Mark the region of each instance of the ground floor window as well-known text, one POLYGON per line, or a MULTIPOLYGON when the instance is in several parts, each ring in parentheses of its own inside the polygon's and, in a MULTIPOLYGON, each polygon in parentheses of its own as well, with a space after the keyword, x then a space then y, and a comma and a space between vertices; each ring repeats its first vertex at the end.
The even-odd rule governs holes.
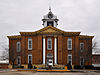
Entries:
POLYGON ((68 64, 72 65, 72 54, 68 54, 68 64))
POLYGON ((80 57, 80 65, 84 65, 84 58, 80 57))
POLYGON ((28 57, 28 64, 32 64, 32 54, 29 54, 28 57))
POLYGON ((17 64, 20 65, 21 63, 21 57, 19 56, 17 56, 17 64))

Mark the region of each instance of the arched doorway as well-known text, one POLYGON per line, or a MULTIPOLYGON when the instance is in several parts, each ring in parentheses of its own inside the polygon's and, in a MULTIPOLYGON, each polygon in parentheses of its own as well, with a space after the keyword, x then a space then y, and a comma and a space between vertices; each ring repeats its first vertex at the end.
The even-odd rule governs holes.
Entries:
POLYGON ((50 53, 48 53, 47 56, 47 65, 52 66, 53 66, 53 55, 50 53))

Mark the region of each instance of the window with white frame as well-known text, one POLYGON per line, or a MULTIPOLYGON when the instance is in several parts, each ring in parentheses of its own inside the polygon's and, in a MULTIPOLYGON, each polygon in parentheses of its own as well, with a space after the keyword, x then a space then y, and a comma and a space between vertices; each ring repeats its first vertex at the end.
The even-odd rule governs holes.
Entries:
POLYGON ((72 38, 68 38, 67 42, 68 50, 72 50, 72 38))
POLYGON ((17 65, 21 65, 21 56, 17 56, 17 65))
POLYGON ((16 46, 17 52, 20 52, 21 47, 20 42, 17 42, 16 46))
POLYGON ((84 48, 84 43, 80 43, 80 51, 83 52, 84 48))
POLYGON ((72 65, 72 54, 68 54, 68 64, 72 65))
POLYGON ((50 50, 52 49, 52 39, 50 38, 48 38, 47 43, 47 49, 50 50))
POLYGON ((29 54, 28 57, 28 64, 32 64, 32 54, 29 54))
POLYGON ((80 65, 84 65, 84 58, 80 57, 80 65))
POLYGON ((28 38, 28 50, 32 50, 32 38, 28 38))

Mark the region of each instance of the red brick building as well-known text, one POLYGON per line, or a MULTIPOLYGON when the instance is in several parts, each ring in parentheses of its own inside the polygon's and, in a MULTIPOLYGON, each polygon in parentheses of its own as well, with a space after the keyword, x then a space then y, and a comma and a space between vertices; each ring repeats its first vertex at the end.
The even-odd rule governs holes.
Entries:
POLYGON ((100 54, 93 54, 92 61, 92 65, 94 65, 96 67, 100 67, 100 54))
POLYGON ((64 65, 70 63, 72 65, 91 65, 92 63, 92 40, 93 36, 81 35, 80 36, 80 32, 66 32, 62 30, 57 28, 58 22, 57 16, 54 15, 51 11, 51 9, 50 9, 48 14, 44 16, 43 20, 42 18, 44 28, 41 29, 37 31, 33 32, 20 32, 20 35, 12 36, 8 36, 9 40, 9 64, 12 64, 12 61, 14 61, 14 63, 20 65, 24 65, 24 66, 30 63, 34 65, 47 65, 48 63, 52 65, 52 66, 57 65, 64 65))

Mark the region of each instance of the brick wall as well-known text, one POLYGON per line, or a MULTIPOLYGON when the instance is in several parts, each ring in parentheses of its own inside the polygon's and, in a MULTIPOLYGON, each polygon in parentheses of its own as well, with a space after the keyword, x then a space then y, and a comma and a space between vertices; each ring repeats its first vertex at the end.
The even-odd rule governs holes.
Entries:
POLYGON ((100 64, 100 54, 96 54, 92 56, 92 64, 100 64))
POLYGON ((0 69, 8 69, 8 64, 6 64, 0 63, 0 69))

